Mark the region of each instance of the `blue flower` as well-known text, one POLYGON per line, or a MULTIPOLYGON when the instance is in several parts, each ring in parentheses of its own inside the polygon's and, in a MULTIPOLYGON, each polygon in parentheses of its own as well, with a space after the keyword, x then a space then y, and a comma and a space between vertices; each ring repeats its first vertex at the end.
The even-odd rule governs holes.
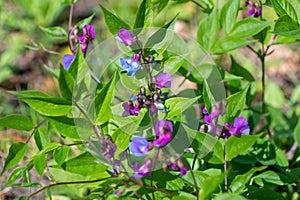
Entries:
POLYGON ((72 54, 65 54, 63 58, 62 59, 62 63, 64 67, 64 69, 68 70, 68 69, 75 58, 76 57, 72 54))
POLYGON ((130 76, 135 76, 136 72, 140 70, 141 68, 140 58, 139 54, 135 54, 133 57, 121 58, 120 59, 121 65, 123 69, 123 71, 127 72, 127 75, 130 76))
POLYGON ((149 150, 149 143, 146 138, 145 138, 141 136, 137 136, 133 138, 132 139, 130 143, 129 148, 129 149, 132 154, 136 156, 143 156, 148 154, 149 150))

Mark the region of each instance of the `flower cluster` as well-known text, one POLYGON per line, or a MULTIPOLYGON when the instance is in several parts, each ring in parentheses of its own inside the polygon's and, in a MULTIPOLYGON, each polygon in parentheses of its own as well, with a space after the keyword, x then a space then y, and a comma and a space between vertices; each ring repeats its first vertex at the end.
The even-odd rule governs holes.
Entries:
POLYGON ((158 110, 156 104, 158 105, 159 103, 159 108, 163 107, 165 106, 161 105, 160 100, 163 98, 160 89, 170 87, 172 79, 171 75, 165 72, 161 72, 157 77, 153 78, 155 87, 157 88, 152 88, 153 90, 148 94, 146 94, 145 86, 140 88, 140 93, 135 96, 132 96, 130 100, 129 101, 122 104, 124 111, 122 115, 123 116, 127 116, 132 115, 137 116, 142 107, 148 107, 150 111, 150 114, 153 116, 156 112, 158 110))
MULTIPOLYGON (((74 37, 74 40, 76 44, 80 44, 81 51, 82 51, 85 55, 90 41, 95 39, 95 34, 94 27, 91 25, 86 24, 82 29, 81 33, 78 37, 78 30, 74 28, 70 31, 70 37, 74 37)), ((70 66, 74 59, 78 50, 76 49, 71 49, 73 52, 73 54, 65 54, 63 58, 62 59, 62 63, 65 69, 67 70, 70 66)), ((74 44, 70 44, 71 48, 73 45, 74 44)), ((71 43, 72 43, 71 39, 70 42, 71 43)))
POLYGON ((262 13, 261 14, 261 9, 259 5, 255 2, 254 2, 251 0, 246 0, 244 6, 244 7, 248 7, 249 6, 250 8, 247 13, 247 17, 248 16, 260 17, 262 13))
POLYGON ((250 130, 248 123, 245 117, 241 116, 234 119, 234 123, 230 124, 229 122, 225 122, 224 125, 222 125, 218 124, 218 119, 220 115, 224 115, 226 111, 225 104, 224 102, 218 102, 213 106, 211 114, 210 112, 210 115, 205 107, 202 108, 202 112, 204 116, 204 120, 205 124, 204 124, 200 127, 200 131, 205 132, 210 132, 208 133, 216 132, 220 137, 224 138, 228 138, 232 135, 245 134, 249 134, 250 130))
POLYGON ((169 168, 170 168, 174 171, 178 171, 178 170, 180 171, 180 175, 183 176, 186 174, 187 170, 183 163, 181 159, 176 159, 173 157, 169 158, 168 158, 166 162, 163 166, 164 171, 165 171, 169 168))

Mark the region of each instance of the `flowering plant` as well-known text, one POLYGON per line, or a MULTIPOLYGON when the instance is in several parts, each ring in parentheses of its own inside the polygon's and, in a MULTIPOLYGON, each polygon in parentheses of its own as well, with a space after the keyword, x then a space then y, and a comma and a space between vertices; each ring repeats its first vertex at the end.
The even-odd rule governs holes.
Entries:
MULTIPOLYGON (((213 199, 286 199, 297 199, 299 195, 299 155, 300 129, 298 91, 290 107, 296 109, 285 116, 267 97, 265 68, 266 58, 273 52, 269 49, 276 43, 295 42, 299 39, 300 9, 295 9, 288 0, 254 1, 250 0, 208 1, 185 1, 175 0, 176 4, 193 5, 204 16, 197 27, 197 41, 176 31, 181 15, 172 16, 171 20, 157 28, 150 28, 157 15, 169 6, 174 6, 171 1, 159 1, 143 0, 138 8, 134 24, 129 24, 115 13, 101 5, 101 13, 107 28, 101 27, 101 31, 108 29, 112 37, 99 43, 100 32, 90 16, 72 27, 72 15, 75 2, 65 3, 70 5, 69 33, 66 38, 71 53, 63 54, 59 69, 46 68, 56 79, 59 90, 59 96, 50 95, 38 90, 9 91, 36 113, 35 122, 32 117, 16 114, 0 117, 0 126, 14 129, 30 133, 26 142, 14 142, 10 147, 1 171, 1 175, 9 174, 5 181, 4 188, 21 186, 31 188, 19 199, 28 199, 38 196, 51 198, 56 195, 69 197, 71 199, 213 199), (261 64, 261 81, 257 84, 258 77, 237 62, 240 49, 248 49, 257 56, 261 64), (230 55, 231 60, 230 71, 216 64, 217 57, 230 55), (31 178, 33 171, 41 178, 46 177, 49 184, 34 183, 31 178), (284 143, 280 140, 285 131, 284 124, 294 131, 285 138, 293 143, 284 143), (273 17, 264 14, 265 9, 273 10, 273 17), (23 165, 18 165, 22 160, 27 162, 23 165), (284 155, 289 153, 293 149, 292 156, 284 155), (256 87, 261 83, 261 91, 256 87), (290 115, 291 121, 287 120, 290 115)), ((294 1, 296 8, 300 8, 300 2, 294 1)))

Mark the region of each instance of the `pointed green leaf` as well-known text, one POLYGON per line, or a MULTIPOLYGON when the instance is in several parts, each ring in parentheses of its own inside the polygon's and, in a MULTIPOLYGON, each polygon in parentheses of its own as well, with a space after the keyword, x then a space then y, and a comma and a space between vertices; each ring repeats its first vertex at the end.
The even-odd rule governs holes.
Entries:
POLYGON ((16 167, 11 173, 5 185, 5 187, 6 187, 12 184, 23 174, 26 169, 27 168, 23 166, 21 167, 16 167))
POLYGON ((300 38, 300 27, 298 23, 292 19, 287 15, 283 15, 277 20, 274 29, 274 33, 280 35, 293 38, 300 38))
POLYGON ((240 195, 236 194, 225 193, 223 194, 219 194, 213 199, 216 200, 247 200, 246 198, 240 195))
POLYGON ((65 39, 67 39, 68 35, 68 34, 65 29, 64 29, 61 27, 49 27, 47 28, 40 26, 40 29, 48 35, 54 38, 65 39))
POLYGON ((35 156, 34 155, 33 161, 34 165, 39 176, 42 176, 44 174, 44 170, 46 165, 46 154, 41 153, 43 154, 39 154, 35 156))
POLYGON ((209 52, 214 45, 216 43, 219 30, 219 21, 217 8, 215 7, 213 11, 199 23, 198 32, 197 38, 199 43, 203 49, 209 52))
POLYGON ((74 85, 74 78, 69 72, 65 70, 63 66, 61 66, 60 69, 59 77, 58 79, 59 83, 59 87, 62 95, 65 99, 70 100, 72 99, 72 93, 74 85))
POLYGON ((246 96, 249 86, 248 84, 243 90, 234 94, 229 97, 228 98, 226 112, 225 117, 226 121, 230 121, 234 118, 240 115, 244 108, 246 101, 246 96))
POLYGON ((261 166, 263 167, 258 167, 250 169, 249 171, 244 174, 240 175, 237 175, 231 183, 230 188, 231 192, 234 193, 240 194, 244 192, 245 186, 250 180, 252 176, 253 176, 255 172, 263 170, 267 168, 266 166, 261 166))
POLYGON ((74 173, 79 174, 86 176, 91 176, 95 175, 100 174, 106 170, 106 168, 104 165, 96 163, 96 158, 89 153, 85 152, 86 153, 80 154, 80 155, 68 160, 61 165, 62 166, 64 170, 74 173))
POLYGON ((153 17, 152 5, 151 0, 143 0, 139 7, 139 8, 137 12, 136 18, 135 20, 134 29, 140 29, 135 31, 134 35, 136 35, 140 32, 143 27, 147 27, 151 26, 152 21, 153 17))
POLYGON ((239 9, 240 5, 240 0, 228 0, 224 5, 221 11, 220 19, 221 23, 221 25, 225 33, 229 33, 231 29, 235 23, 239 9))
POLYGON ((224 174, 220 174, 222 175, 213 176, 209 176, 211 177, 206 178, 202 185, 202 187, 200 189, 199 195, 199 199, 202 200, 210 199, 209 197, 218 189, 220 185, 224 180, 224 174))
POLYGON ((206 79, 204 79, 203 90, 203 97, 205 105, 206 108, 209 113, 211 113, 213 105, 216 103, 215 99, 212 93, 211 92, 211 91, 206 79))
POLYGON ((9 149, 9 152, 7 158, 6 158, 4 166, 1 172, 1 175, 6 171, 13 167, 21 161, 25 154, 27 150, 28 146, 27 144, 20 142, 15 142, 17 143, 13 143, 9 149))
POLYGON ((242 134, 240 135, 231 136, 226 142, 225 150, 226 156, 227 161, 231 161, 234 158, 239 155, 247 152, 250 148, 256 141, 259 136, 245 135, 242 134))
POLYGON ((112 99, 113 101, 114 95, 115 86, 116 72, 111 79, 109 83, 104 86, 96 97, 95 102, 96 112, 97 118, 97 122, 100 124, 102 124, 108 121, 112 114, 111 105, 112 99))
POLYGON ((257 19, 251 18, 247 18, 237 22, 232 29, 229 34, 231 37, 236 38, 247 38, 253 36, 261 31, 268 26, 269 26, 274 22, 272 21, 262 21, 257 19))
POLYGON ((23 115, 19 114, 13 114, 11 115, 10 115, 0 118, 0 126, 1 126, 18 130, 22 130, 27 131, 32 130, 34 127, 34 125, 31 120, 27 117, 23 115))
POLYGON ((275 10, 279 16, 287 15, 292 19, 297 22, 298 21, 298 17, 293 5, 288 1, 286 0, 271 0, 272 3, 275 10))
POLYGON ((59 116, 61 117, 45 117, 43 118, 47 119, 50 123, 55 129, 58 133, 66 137, 68 137, 72 139, 80 139, 75 125, 74 120, 73 118, 69 118, 64 116, 59 116))
POLYGON ((109 30, 113 35, 117 34, 120 29, 123 28, 129 30, 132 28, 125 22, 122 19, 115 15, 111 12, 107 10, 107 9, 100 5, 101 8, 104 15, 105 22, 109 30))
POLYGON ((214 54, 222 54, 239 48, 250 44, 256 42, 256 40, 245 40, 245 39, 228 36, 218 39, 211 51, 214 54))
POLYGON ((90 24, 91 24, 92 19, 94 18, 95 14, 92 14, 92 15, 84 19, 83 19, 76 24, 79 28, 80 29, 82 29, 85 25, 90 24))
POLYGON ((300 119, 298 119, 298 122, 294 130, 294 132, 293 135, 294 133, 294 138, 295 140, 298 144, 300 147, 300 119))
POLYGON ((70 147, 66 146, 62 146, 62 147, 55 150, 54 149, 54 153, 53 155, 55 160, 58 165, 62 165, 62 164, 66 159, 68 156, 68 152, 69 154, 70 147))
POLYGON ((200 97, 200 96, 198 97, 190 98, 178 97, 170 98, 166 100, 165 104, 166 108, 171 112, 168 112, 168 118, 170 119, 178 116, 196 102, 200 97))

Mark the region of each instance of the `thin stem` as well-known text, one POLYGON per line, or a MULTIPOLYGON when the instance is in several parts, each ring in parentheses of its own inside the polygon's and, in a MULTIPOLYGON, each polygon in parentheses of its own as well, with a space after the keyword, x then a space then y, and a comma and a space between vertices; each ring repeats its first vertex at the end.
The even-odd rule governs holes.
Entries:
POLYGON ((39 124, 35 126, 32 132, 29 137, 26 141, 26 144, 28 144, 33 135, 35 131, 43 125, 46 121, 45 118, 44 120, 39 123, 39 124))
POLYGON ((193 157, 192 170, 194 170, 195 164, 197 159, 197 155, 195 153, 194 159, 193 157))
POLYGON ((203 9, 205 9, 202 5, 194 0, 191 1, 198 6, 203 9))
POLYGON ((98 179, 94 180, 82 181, 66 182, 58 182, 51 184, 48 185, 43 187, 35 192, 29 195, 29 199, 30 198, 36 195, 46 189, 60 185, 65 185, 76 184, 80 184, 93 183, 102 181, 107 180, 113 177, 108 177, 106 178, 98 179))
POLYGON ((224 139, 224 175, 225 173, 224 182, 224 188, 226 193, 228 190, 228 186, 227 173, 226 175, 227 169, 227 165, 226 150, 226 139, 224 139))
POLYGON ((74 0, 72 0, 70 7, 69 20, 68 28, 70 32, 72 28, 72 21, 74 6, 74 0))
POLYGON ((103 138, 104 136, 102 132, 101 134, 99 130, 98 129, 98 128, 93 122, 88 115, 85 110, 80 107, 76 101, 74 101, 74 104, 80 111, 85 117, 88 121, 93 129, 93 130, 95 134, 99 140, 101 139, 100 135, 102 135, 103 138))

